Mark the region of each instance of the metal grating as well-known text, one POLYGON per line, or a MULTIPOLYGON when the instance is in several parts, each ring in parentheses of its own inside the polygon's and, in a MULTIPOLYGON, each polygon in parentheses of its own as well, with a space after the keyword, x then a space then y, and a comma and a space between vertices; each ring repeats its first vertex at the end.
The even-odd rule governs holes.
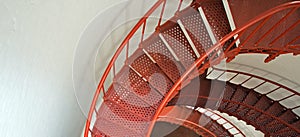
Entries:
POLYGON ((147 119, 145 120, 150 120, 154 114, 156 109, 139 98, 136 95, 129 92, 124 88, 117 84, 115 84, 109 89, 109 93, 107 94, 106 95, 104 99, 107 100, 109 100, 117 104, 123 108, 130 111, 135 114, 141 117, 147 119))
POLYGON ((137 51, 132 58, 129 59, 131 64, 130 64, 133 69, 134 69, 140 74, 155 88, 163 95, 165 95, 173 85, 172 81, 168 78, 160 68, 154 63, 151 60, 148 56, 141 51, 137 51))
POLYGON ((180 60, 180 61, 184 66, 186 68, 190 67, 193 64, 197 57, 196 56, 193 50, 190 46, 189 43, 186 38, 178 24, 177 24, 173 22, 167 22, 169 23, 167 29, 161 31, 164 37, 172 49, 173 49, 180 60))
MULTIPOLYGON (((207 20, 204 24, 200 21, 196 21, 202 18, 195 14, 183 17, 186 27, 169 21, 158 29, 162 34, 171 48, 168 49, 164 47, 165 41, 151 42, 155 44, 149 48, 145 44, 141 47, 147 50, 137 50, 130 58, 130 60, 125 64, 130 66, 125 66, 115 78, 114 83, 107 92, 105 96, 105 100, 98 112, 97 120, 93 130, 97 135, 122 136, 126 133, 126 136, 145 136, 151 119, 164 96, 170 89, 180 76, 182 68, 177 69, 180 63, 176 62, 178 56, 179 60, 185 68, 189 67, 197 58, 192 47, 188 44, 192 41, 185 39, 186 31, 180 30, 185 27, 201 54, 205 54, 205 50, 211 46, 208 35, 203 29, 208 26, 212 28, 213 33, 208 33, 214 35, 218 40, 230 32, 230 26, 227 19, 222 2, 219 0, 204 1, 200 0, 195 0, 202 3, 199 5, 202 10, 201 16, 204 15, 207 20), (171 49, 175 51, 176 59, 170 54, 171 49), (157 54, 161 52, 157 45, 162 49, 163 55, 157 54), (171 66, 175 67, 171 71, 167 68, 171 66), (94 128, 100 128, 101 132, 94 128)), ((264 95, 259 94, 259 97, 251 96, 258 100, 253 101, 249 101, 249 94, 241 89, 232 88, 234 93, 225 96, 228 102, 223 101, 220 108, 225 112, 236 115, 238 114, 240 119, 244 119, 262 130, 266 133, 271 133, 275 135, 295 136, 299 134, 289 124, 294 124, 299 122, 299 118, 290 109, 286 110, 282 105, 264 95), (250 108, 255 107, 249 111, 246 109, 245 104, 250 108), (275 115, 275 118, 269 116, 268 114, 275 115), (238 112, 245 111, 242 113, 238 112)), ((269 42, 276 37, 274 35, 265 37, 265 41, 269 42)), ((283 25, 275 29, 279 29, 279 35, 287 25, 283 25)), ((214 130, 214 122, 207 125, 214 130)), ((251 79, 242 85, 251 84, 251 79)), ((299 31, 292 30, 292 33, 299 34, 299 31)), ((258 48, 257 50, 263 52, 264 48, 258 48)), ((279 102, 284 104, 289 99, 279 102)), ((231 129, 224 124, 224 128, 231 129)), ((283 43, 281 38, 278 43, 283 43)), ((220 131, 219 136, 225 131, 220 131)), ((271 17, 274 18, 282 14, 271 17)), ((269 29, 267 26, 263 29, 269 29)), ((254 92, 253 89, 248 92, 254 92)), ((293 21, 290 23, 285 23, 290 25, 293 21)), ((178 17, 176 15, 173 19, 178 17)), ((287 19, 289 21, 294 19, 287 19)), ((178 15, 183 16, 179 13, 178 15)), ((293 16, 288 17, 293 18, 293 16)))
POLYGON ((203 6, 201 3, 201 6, 211 27, 213 32, 214 32, 216 38, 219 40, 225 36, 227 34, 231 32, 230 24, 229 23, 227 17, 222 1, 218 0, 214 0, 212 1, 203 3, 203 6))
MULTIPOLYGON (((101 106, 98 112, 98 119, 101 118, 105 119, 110 122, 116 123, 121 126, 118 127, 122 128, 121 127, 129 129, 134 131, 138 134, 142 134, 143 136, 147 130, 150 121, 146 121, 146 120, 138 116, 133 114, 125 109, 117 105, 113 102, 108 100, 109 101, 105 101, 101 106)), ((111 128, 107 128, 105 132, 105 130, 99 127, 99 129, 101 129, 101 132, 108 133, 115 132, 116 129, 117 128, 112 126, 111 128)), ((124 136, 124 133, 128 133, 127 132, 123 132, 123 134, 124 136)))
POLYGON ((203 22, 198 11, 193 8, 191 8, 185 11, 184 11, 183 15, 181 18, 181 20, 188 32, 188 33, 195 45, 195 46, 200 54, 201 55, 206 54, 206 50, 207 50, 212 46, 213 46, 212 42, 210 38, 203 22))
POLYGON ((156 89, 152 87, 131 69, 128 67, 124 67, 121 72, 120 74, 115 77, 115 81, 127 89, 129 92, 134 93, 140 98, 155 108, 159 105, 163 97, 156 89))
POLYGON ((180 63, 181 62, 176 61, 174 57, 172 56, 170 52, 166 47, 160 38, 156 35, 155 36, 151 36, 150 39, 147 40, 147 42, 143 42, 142 47, 144 49, 148 52, 151 57, 155 60, 157 64, 166 75, 174 82, 176 82, 184 72, 185 70, 180 63))
POLYGON ((141 137, 142 135, 137 133, 130 129, 123 127, 123 126, 116 123, 114 123, 114 121, 109 120, 99 117, 101 118, 98 118, 93 128, 93 137, 107 137, 112 136, 110 137, 124 136, 124 132, 125 134, 131 137, 141 137), (99 131, 100 130, 102 131, 99 131))

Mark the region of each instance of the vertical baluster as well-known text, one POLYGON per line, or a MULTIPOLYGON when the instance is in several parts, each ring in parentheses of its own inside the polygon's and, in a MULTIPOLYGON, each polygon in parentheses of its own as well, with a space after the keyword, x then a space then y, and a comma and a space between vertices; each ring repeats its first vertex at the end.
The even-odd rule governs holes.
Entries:
POLYGON ((293 95, 290 95, 279 100, 277 101, 279 102, 291 97, 295 95, 296 94, 291 94, 293 95))
POLYGON ((300 108, 300 104, 299 106, 296 106, 290 109, 293 110, 299 108, 300 108))
POLYGON ((103 83, 102 89, 103 95, 103 99, 106 94, 104 86, 104 85, 103 83))
POLYGON ((115 62, 113 65, 113 77, 115 77, 115 72, 116 74, 115 69, 115 62))
POLYGON ((283 37, 281 36, 283 36, 295 27, 299 24, 300 24, 300 20, 299 20, 293 24, 282 33, 271 42, 270 41, 269 46, 272 46, 275 42, 281 38, 283 37))
POLYGON ((182 5, 183 0, 180 0, 178 7, 176 12, 179 12, 182 5))
POLYGON ((295 37, 293 40, 291 40, 287 45, 283 46, 286 48, 295 42, 300 39, 300 36, 295 37))
POLYGON ((239 49, 241 49, 246 43, 250 38, 252 38, 253 35, 262 27, 263 27, 263 25, 272 17, 270 16, 269 16, 263 20, 253 31, 249 34, 243 42, 243 43, 240 44, 238 48, 239 49))
POLYGON ((95 106, 94 110, 96 114, 96 118, 98 116, 98 112, 95 106))
POLYGON ((208 72, 206 76, 209 76, 214 70, 214 68, 212 68, 212 69, 209 73, 208 72))
POLYGON ((247 82, 252 78, 253 78, 251 75, 250 77, 238 85, 242 85, 247 82))
POLYGON ((268 81, 265 81, 252 88, 253 90, 259 87, 267 82, 268 81))
POLYGON ((128 59, 128 58, 129 54, 128 56, 129 52, 128 54, 129 50, 129 41, 127 41, 126 50, 126 58, 125 63, 127 63, 128 59))
POLYGON ((269 34, 281 23, 286 19, 288 18, 286 17, 288 17, 293 13, 295 12, 297 8, 294 8, 292 9, 283 17, 274 25, 258 40, 258 41, 253 45, 258 46, 258 42, 259 43, 269 34))
POLYGON ((282 87, 278 87, 274 89, 264 94, 267 95, 281 88, 282 87))
POLYGON ((91 135, 94 135, 93 131, 92 131, 90 127, 89 130, 91 133, 91 135))
POLYGON ((214 79, 216 80, 218 79, 225 74, 225 71, 224 71, 216 78, 214 79))
POLYGON ((239 75, 237 72, 235 75, 228 80, 229 82, 235 78, 235 77, 239 75))
POLYGON ((144 39, 144 35, 146 26, 147 19, 146 19, 143 24, 142 32, 141 41, 140 41, 141 43, 144 39))
POLYGON ((158 26, 162 25, 161 24, 162 19, 165 8, 166 2, 166 0, 164 0, 162 8, 160 15, 160 17, 158 22, 158 26))
MULTIPOLYGON (((234 41, 230 43, 230 44, 224 52, 227 53, 239 39, 241 36, 245 31, 244 29, 243 31, 241 31, 238 35, 234 40, 234 41)), ((238 45, 237 44, 237 46, 238 46, 238 45)))

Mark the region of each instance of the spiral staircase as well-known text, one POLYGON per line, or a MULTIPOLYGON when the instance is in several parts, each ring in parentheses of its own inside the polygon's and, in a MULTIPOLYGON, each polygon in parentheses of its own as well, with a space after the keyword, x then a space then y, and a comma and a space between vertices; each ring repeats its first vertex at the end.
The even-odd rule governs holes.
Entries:
POLYGON ((193 0, 188 7, 181 7, 183 0, 179 0, 173 17, 163 22, 163 16, 167 9, 167 0, 158 0, 133 28, 125 38, 110 61, 100 81, 92 103, 86 124, 85 137, 91 136, 95 137, 106 136, 159 136, 166 132, 170 132, 169 136, 247 136, 231 122, 215 111, 225 113, 245 122, 261 132, 266 136, 300 136, 300 122, 299 117, 295 110, 300 108, 300 100, 292 102, 296 105, 292 107, 284 103, 295 98, 299 99, 300 93, 291 88, 267 78, 244 72, 216 67, 220 62, 226 60, 229 64, 237 55, 249 53, 267 54, 266 64, 281 55, 291 53, 295 55, 300 54, 300 1, 278 0, 273 2, 254 0, 193 0), (158 25, 152 34, 146 38, 145 33, 148 19, 153 13, 159 13, 158 25), (120 57, 121 52, 125 52, 126 57, 122 68, 116 68, 116 62, 120 57), (131 45, 130 40, 137 34, 140 29, 141 39, 139 45, 131 45), (104 87, 109 74, 114 75, 109 87, 104 87), (129 46, 137 47, 133 53, 129 52, 129 46), (98 109, 97 106, 100 95, 103 100, 98 109), (285 96, 274 96, 284 90, 285 96), (211 78, 216 72, 220 74, 211 78))

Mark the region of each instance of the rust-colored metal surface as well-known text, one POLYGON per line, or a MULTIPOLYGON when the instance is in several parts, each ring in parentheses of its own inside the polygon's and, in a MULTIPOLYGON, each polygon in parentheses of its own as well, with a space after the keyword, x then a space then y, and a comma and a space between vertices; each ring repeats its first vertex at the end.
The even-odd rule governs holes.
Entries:
MULTIPOLYGON (((292 53, 295 55, 299 54, 300 34, 300 9, 297 7, 293 7, 291 8, 287 8, 273 14, 263 19, 239 33, 239 39, 241 42, 238 49, 236 49, 230 53, 234 54, 234 52, 239 53, 260 53, 269 54, 269 57, 264 62, 268 62, 274 59, 281 54, 292 53)), ((258 15, 262 13, 267 11, 271 11, 274 7, 288 2, 292 2, 292 0, 278 0, 270 2, 271 1, 252 0, 254 1, 242 0, 229 0, 229 4, 231 9, 232 15, 237 28, 241 28, 258 15)))
MULTIPOLYGON (((191 130, 200 136, 202 136, 215 137, 216 135, 210 130, 204 126, 210 122, 211 122, 209 118, 205 117, 205 119, 203 116, 200 122, 201 113, 194 110, 188 109, 183 107, 175 106, 169 106, 171 107, 166 107, 162 112, 158 120, 156 121, 161 122, 166 122, 174 124, 179 126, 183 126, 191 130)), ((219 127, 221 131, 224 131, 221 126, 219 127)), ((153 130, 152 134, 156 134, 154 129, 154 132, 153 130)), ((160 132, 162 131, 157 131, 160 132)))
POLYGON ((186 69, 187 68, 195 61, 197 57, 189 43, 178 24, 172 20, 162 26, 160 30, 161 31, 163 36, 166 40, 175 53, 178 57, 180 61, 183 65, 186 69))
POLYGON ((153 36, 152 36, 143 42, 141 47, 146 51, 148 52, 150 56, 154 59, 157 64, 168 77, 174 82, 180 78, 181 74, 183 74, 185 70, 181 63, 177 61, 167 48, 163 42, 159 37, 157 33, 154 33, 153 36))
MULTIPOLYGON (((164 108, 157 121, 158 122, 166 122, 178 125, 183 126, 191 130, 201 136, 231 136, 238 135, 245 136, 242 132, 229 121, 225 119, 221 116, 213 111, 207 109, 197 108, 192 109, 184 106, 169 106, 165 108, 164 108), (230 133, 229 130, 234 128, 237 132, 233 133, 230 133), (224 121, 225 122, 220 122, 220 121, 224 121)), ((154 134, 156 133, 151 133, 154 134)))
MULTIPOLYGON (((150 136, 155 123, 166 106, 185 105, 205 107, 222 111, 246 121, 267 135, 296 136, 300 133, 298 116, 291 111, 299 106, 286 108, 276 101, 271 99, 265 94, 256 93, 253 89, 247 89, 240 86, 215 80, 208 80, 200 76, 212 65, 225 58, 230 61, 239 53, 258 53, 269 54, 266 63, 280 55, 288 53, 299 54, 300 50, 299 11, 300 1, 288 3, 282 0, 277 1, 267 6, 261 5, 254 7, 260 2, 241 0, 228 0, 237 28, 231 32, 222 2, 218 0, 194 0, 190 5, 181 11, 182 0, 178 1, 178 5, 175 16, 162 24, 163 12, 167 10, 166 0, 158 0, 128 34, 117 50, 106 69, 100 81, 91 106, 85 128, 85 137, 91 135, 95 137, 102 136, 150 136), (158 10, 159 15, 158 24, 155 33, 144 40, 147 18, 158 10), (142 32, 141 43, 134 46, 139 48, 130 55, 129 50, 130 41, 139 28, 142 32), (116 61, 122 52, 126 52, 125 65, 116 73, 116 61), (243 7, 245 3, 249 3, 247 8, 252 9, 244 13, 245 17, 238 13, 238 3, 243 7), (109 88, 104 87, 105 83, 111 81, 106 78, 110 73, 114 76, 109 88), (103 101, 97 109, 96 105, 101 92, 103 95, 103 101), (93 117, 96 122, 91 124, 93 117), (239 39, 240 45, 235 44, 239 39), (273 8, 276 4, 281 6, 273 8)), ((221 135, 221 131, 227 131, 212 123, 203 134, 209 136, 221 135), (218 128, 213 133, 211 128, 218 128)), ((281 101, 300 94, 279 84, 279 88, 284 88, 294 94, 280 100, 281 101)), ((198 126, 189 122, 189 128, 198 126)), ((175 112, 176 116, 180 117, 180 112, 175 112)))
MULTIPOLYGON (((183 92, 179 95, 174 97, 169 103, 168 106, 179 105, 199 107, 206 107, 219 110, 220 111, 236 117, 239 119, 244 121, 253 126, 257 129, 261 131, 268 136, 277 136, 281 135, 288 136, 300 136, 300 130, 299 126, 295 126, 300 120, 298 115, 293 112, 296 108, 300 107, 299 102, 294 102, 298 105, 292 108, 287 107, 281 104, 281 102, 293 96, 299 97, 300 95, 299 93, 280 84, 255 75, 237 71, 231 70, 226 70, 214 68, 215 70, 220 71, 224 71, 233 73, 238 74, 233 76, 228 82, 213 80, 212 81, 219 81, 215 83, 226 83, 225 88, 219 88, 219 93, 224 93, 223 96, 207 96, 203 95, 201 96, 195 92, 183 92), (270 96, 270 95, 274 93, 283 90, 288 91, 292 96, 283 97, 274 101, 270 96), (277 86, 274 90, 268 91, 263 94, 259 93, 258 89, 264 86, 265 83, 271 83, 277 86), (241 86, 244 84, 255 79, 263 81, 257 84, 252 88, 248 88, 241 86), (240 81, 240 84, 234 84, 230 83, 236 78, 242 75, 249 77, 245 79, 240 81), (218 106, 216 103, 216 106, 206 105, 207 101, 209 100, 216 102, 222 101, 218 106), (194 96, 198 96, 198 102, 203 102, 196 104, 190 101, 192 97, 196 97, 194 96)), ((206 89, 202 89, 201 92, 202 92, 206 89)), ((224 74, 223 72, 219 77, 224 74)), ((210 89, 207 89, 209 93, 210 89)), ((216 86, 221 84, 217 84, 216 86)))

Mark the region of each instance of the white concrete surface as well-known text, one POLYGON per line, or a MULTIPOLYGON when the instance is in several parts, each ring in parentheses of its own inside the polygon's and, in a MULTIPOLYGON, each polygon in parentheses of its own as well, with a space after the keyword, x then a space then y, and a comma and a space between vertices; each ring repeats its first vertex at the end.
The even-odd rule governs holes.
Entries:
POLYGON ((0 0, 0 100, 0 137, 73 137, 80 136, 85 121, 85 117, 82 113, 75 97, 72 79, 72 67, 74 51, 80 36, 89 22, 99 13, 109 6, 122 1, 118 0, 92 0, 88 1, 84 0, 79 0, 75 1, 69 0, 46 0, 42 1, 34 0, 0 0))

